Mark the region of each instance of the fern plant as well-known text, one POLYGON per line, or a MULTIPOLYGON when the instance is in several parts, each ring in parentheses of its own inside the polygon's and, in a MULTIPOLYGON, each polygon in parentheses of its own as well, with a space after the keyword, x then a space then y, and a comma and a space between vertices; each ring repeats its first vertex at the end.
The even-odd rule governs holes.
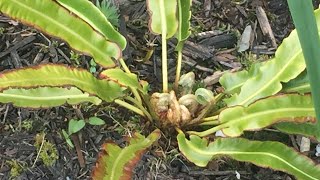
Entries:
POLYGON ((96 5, 99 9, 105 16, 112 25, 116 27, 119 27, 119 16, 118 9, 108 0, 102 0, 101 4, 99 0, 97 0, 96 3, 96 5))
MULTIPOLYGON (((262 64, 253 65, 249 71, 225 74, 220 80, 221 85, 225 88, 225 93, 215 94, 211 91, 204 88, 199 88, 193 91, 195 74, 191 72, 180 76, 183 44, 190 34, 189 27, 191 0, 147 0, 147 5, 150 16, 150 29, 153 33, 161 35, 162 57, 163 91, 151 94, 147 91, 148 83, 143 81, 139 81, 137 75, 131 73, 121 55, 123 50, 126 46, 126 40, 121 34, 117 32, 105 15, 95 6, 87 0, 70 1, 66 0, 0 0, 0 11, 5 14, 64 40, 74 49, 91 56, 104 70, 96 77, 86 70, 62 65, 47 64, 19 69, 0 73, 0 102, 13 104, 20 107, 39 108, 57 106, 64 104, 78 104, 84 102, 90 102, 97 105, 103 101, 116 103, 140 115, 161 127, 169 128, 174 127, 178 133, 177 139, 180 151, 191 161, 200 166, 206 166, 211 159, 221 156, 228 156, 237 160, 253 163, 260 166, 271 168, 289 173, 300 179, 320 179, 320 167, 314 164, 310 159, 281 143, 269 141, 256 141, 240 138, 245 131, 257 131, 273 125, 278 129, 283 132, 315 137, 319 139, 319 132, 312 123, 317 122, 310 92, 310 87, 307 80, 304 84, 304 94, 297 92, 302 87, 297 81, 304 71, 306 67, 296 31, 293 31, 277 50, 275 57, 262 64), (177 67, 175 83, 172 90, 168 84, 167 57, 167 42, 168 38, 177 38, 178 42, 176 46, 177 56, 177 67), (210 144, 205 137, 221 130, 227 138, 216 138, 210 144), (223 100, 227 106, 219 108, 216 104, 223 100), (200 127, 204 131, 194 131, 195 126, 200 127), (186 132, 190 135, 188 140, 186 132), (224 98, 227 93, 229 98, 224 98)), ((93 174, 93 179, 130 179, 130 172, 144 151, 161 136, 159 130, 156 130, 146 138, 138 134, 129 141, 127 147, 122 149, 112 143, 107 143, 104 147, 93 174)), ((314 14, 319 23, 320 13, 318 9, 314 14)))

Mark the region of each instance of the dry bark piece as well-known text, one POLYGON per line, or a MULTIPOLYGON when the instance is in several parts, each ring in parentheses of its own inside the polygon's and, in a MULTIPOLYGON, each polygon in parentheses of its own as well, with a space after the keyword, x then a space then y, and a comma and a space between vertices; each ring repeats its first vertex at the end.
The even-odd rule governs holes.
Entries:
POLYGON ((207 76, 203 81, 206 87, 209 86, 213 85, 214 84, 218 83, 220 78, 226 71, 222 72, 221 71, 217 71, 215 72, 214 73, 214 74, 210 76, 207 76))
POLYGON ((253 36, 253 32, 251 26, 252 25, 248 25, 245 29, 241 36, 241 39, 240 39, 238 52, 242 52, 248 50, 250 48, 250 44, 252 36, 253 36))
POLYGON ((198 43, 202 45, 202 46, 206 46, 213 47, 216 49, 225 48, 233 48, 237 43, 237 38, 235 34, 234 33, 231 33, 227 34, 223 34, 208 38, 204 39, 198 43))
POLYGON ((270 25, 269 21, 265 12, 261 6, 258 6, 256 10, 256 15, 260 25, 262 31, 264 35, 268 35, 271 41, 272 45, 272 46, 276 48, 277 46, 276 40, 274 36, 273 32, 270 25))
POLYGON ((36 37, 34 36, 29 36, 18 42, 16 44, 5 51, 0 53, 0 58, 1 58, 7 55, 13 51, 14 51, 30 43, 36 39, 36 37))
POLYGON ((212 5, 211 0, 204 0, 204 4, 203 4, 206 18, 207 17, 209 17, 211 9, 211 3, 212 5))
POLYGON ((186 41, 183 50, 183 54, 187 56, 192 58, 193 59, 199 59, 204 60, 209 59, 213 57, 213 53, 214 49, 212 48, 208 48, 207 46, 199 44, 194 43, 190 41, 186 41))

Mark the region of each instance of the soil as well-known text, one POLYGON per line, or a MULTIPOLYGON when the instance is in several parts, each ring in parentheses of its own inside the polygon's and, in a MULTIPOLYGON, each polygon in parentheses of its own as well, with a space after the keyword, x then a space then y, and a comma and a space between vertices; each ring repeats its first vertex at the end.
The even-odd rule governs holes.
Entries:
MULTIPOLYGON (((140 117, 114 105, 105 103, 98 106, 87 104, 72 106, 68 105, 46 109, 36 109, 18 108, 8 104, 0 104, 0 179, 24 179, 29 180, 44 179, 89 179, 97 158, 99 149, 104 142, 111 140, 124 147, 124 137, 138 131, 145 135, 153 131, 156 127, 140 117), (106 125, 94 127, 89 125, 72 137, 73 142, 84 157, 79 156, 74 148, 70 148, 61 134, 62 130, 66 130, 69 119, 86 119, 95 115, 105 121, 106 125), (36 135, 44 132, 46 141, 52 143, 57 150, 58 160, 51 166, 45 165, 41 159, 37 158, 38 151, 34 144, 36 135), (15 178, 11 176, 12 169, 20 170, 15 178), (11 162, 18 162, 18 168, 12 168, 11 162)), ((274 55, 275 48, 271 38, 263 33, 257 20, 256 8, 261 7, 266 13, 278 46, 294 27, 287 7, 286 0, 245 0, 241 1, 233 0, 194 0, 192 10, 192 34, 185 46, 183 72, 194 71, 197 75, 197 80, 201 80, 217 71, 245 68, 254 61, 264 60, 274 55), (241 34, 248 25, 253 26, 254 36, 250 49, 238 54, 236 46, 241 34)), ((144 155, 134 172, 134 179, 215 179, 219 180, 236 179, 236 173, 240 174, 242 179, 273 180, 277 179, 286 180, 294 179, 293 177, 284 173, 246 163, 237 162, 224 157, 214 160, 205 168, 200 168, 189 162, 178 151, 175 135, 164 130, 162 136, 158 143, 144 155)), ((67 44, 62 41, 46 35, 30 27, 25 26, 0 14, 0 73, 13 69, 47 63, 57 63, 90 69, 90 56, 80 55, 77 63, 70 55, 71 51, 67 44)), ((159 58, 161 53, 159 45, 159 37, 151 34, 148 29, 148 15, 145 10, 145 1, 117 1, 120 5, 120 32, 127 37, 129 44, 123 55, 132 71, 138 73, 140 78, 148 81, 151 85, 153 91, 159 90, 161 78, 159 58), (145 55, 153 48, 155 53, 148 59, 145 55)), ((291 139, 285 135, 281 136, 271 132, 265 132, 264 135, 252 133, 247 134, 256 139, 272 139, 292 145, 291 139)), ((174 41, 169 41, 170 72, 174 72, 175 64, 174 41)), ((211 88, 218 89, 220 85, 215 82, 211 88)), ((319 5, 319 1, 314 1, 315 8, 319 5)), ((102 70, 98 66, 97 71, 102 70)), ((171 83, 174 77, 170 77, 171 83)))

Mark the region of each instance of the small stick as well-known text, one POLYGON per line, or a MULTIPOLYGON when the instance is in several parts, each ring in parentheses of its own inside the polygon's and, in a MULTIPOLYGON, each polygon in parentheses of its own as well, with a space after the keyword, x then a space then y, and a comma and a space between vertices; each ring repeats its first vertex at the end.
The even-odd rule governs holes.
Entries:
POLYGON ((261 6, 258 6, 256 10, 256 15, 260 25, 262 31, 264 35, 268 35, 270 38, 272 45, 272 46, 276 48, 277 46, 276 40, 274 36, 273 32, 269 23, 269 21, 265 12, 261 6))

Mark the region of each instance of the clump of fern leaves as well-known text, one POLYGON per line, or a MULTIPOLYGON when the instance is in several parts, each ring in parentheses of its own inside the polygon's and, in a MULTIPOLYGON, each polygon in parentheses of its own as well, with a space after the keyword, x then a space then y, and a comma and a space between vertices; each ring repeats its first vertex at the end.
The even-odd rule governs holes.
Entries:
POLYGON ((116 27, 119 27, 119 17, 118 8, 112 4, 109 0, 102 0, 101 4, 99 0, 97 0, 96 3, 96 5, 100 10, 106 17, 111 24, 116 27))

